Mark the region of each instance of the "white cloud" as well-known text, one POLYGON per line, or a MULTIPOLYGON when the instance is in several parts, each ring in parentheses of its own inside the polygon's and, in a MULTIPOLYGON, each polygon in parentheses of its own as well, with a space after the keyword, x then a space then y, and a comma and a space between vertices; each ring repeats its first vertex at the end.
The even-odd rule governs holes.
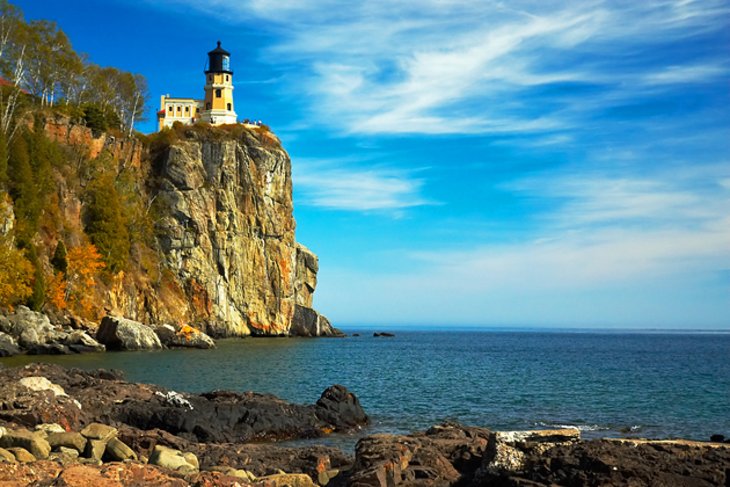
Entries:
POLYGON ((294 169, 294 180, 297 199, 294 203, 335 210, 358 211, 378 211, 399 214, 399 211, 411 207, 431 204, 420 195, 423 181, 404 171, 372 167, 365 169, 352 167, 352 161, 341 160, 333 161, 318 161, 298 159, 294 169))
POLYGON ((577 178, 571 175, 524 180, 512 186, 513 191, 542 199, 551 210, 545 212, 540 227, 531 240, 508 245, 486 245, 464 252, 445 253, 441 251, 418 254, 420 258, 443 267, 439 273, 463 276, 463 281, 473 283, 476 276, 492 276, 501 285, 507 282, 523 282, 525 286, 570 287, 662 277, 673 273, 703 270, 709 272, 730 266, 730 189, 727 184, 727 168, 719 179, 716 165, 693 167, 691 172, 668 171, 641 178, 601 176, 577 178))
POLYGON ((669 66, 662 70, 652 73, 648 73, 644 78, 645 83, 651 85, 664 85, 694 83, 712 81, 728 74, 728 69, 726 65, 719 63, 711 63, 709 64, 701 64, 682 66, 669 66))
POLYGON ((337 310, 336 300, 345 299, 335 287, 347 287, 349 296, 367 296, 367 302, 349 302, 341 319, 406 320, 430 324, 429 316, 457 323, 491 323, 546 324, 546 318, 554 324, 606 325, 611 323, 693 327, 730 325, 721 319, 730 311, 730 295, 726 283, 720 283, 718 276, 730 266, 730 190, 728 166, 707 165, 680 171, 667 171, 636 179, 598 175, 584 180, 584 188, 571 175, 526 180, 510 187, 516 194, 538 198, 549 208, 530 237, 508 242, 488 242, 461 249, 436 248, 410 252, 400 258, 408 263, 407 270, 390 273, 366 273, 345 269, 323 269, 321 295, 333 300, 324 304, 337 310))
POLYGON ((278 40, 263 57, 277 64, 290 63, 298 68, 296 80, 288 89, 310 100, 311 118, 348 132, 373 134, 392 133, 497 133, 553 130, 577 125, 576 115, 591 109, 591 104, 575 103, 575 97, 566 96, 533 106, 525 97, 529 89, 564 82, 600 84, 605 92, 596 102, 610 103, 623 93, 633 97, 642 85, 665 85, 714 79, 730 72, 718 45, 715 59, 703 63, 663 65, 661 59, 644 63, 638 52, 650 52, 660 43, 680 42, 706 32, 727 28, 730 5, 721 0, 683 0, 629 3, 610 1, 571 2, 558 5, 532 1, 494 2, 423 0, 408 2, 374 0, 346 5, 330 0, 308 2, 272 0, 218 0, 202 3, 190 0, 170 0, 166 3, 183 4, 236 21, 257 22, 261 28, 277 32, 278 40), (614 59, 636 56, 633 70, 625 69, 614 59))

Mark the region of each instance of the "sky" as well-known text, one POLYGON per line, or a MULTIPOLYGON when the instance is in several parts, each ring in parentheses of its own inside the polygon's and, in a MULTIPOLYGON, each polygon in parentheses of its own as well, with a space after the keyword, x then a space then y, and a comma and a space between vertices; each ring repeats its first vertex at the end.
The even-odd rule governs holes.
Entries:
POLYGON ((358 2, 271 0, 24 0, 15 2, 29 19, 53 19, 69 36, 76 50, 87 53, 93 62, 143 74, 150 85, 149 119, 137 128, 151 133, 160 95, 203 97, 205 55, 219 39, 231 55, 238 117, 261 119, 277 133, 292 158, 297 239, 320 255, 320 271, 314 306, 339 326, 359 324, 386 325, 730 329, 730 0, 605 1, 373 0, 358 2))

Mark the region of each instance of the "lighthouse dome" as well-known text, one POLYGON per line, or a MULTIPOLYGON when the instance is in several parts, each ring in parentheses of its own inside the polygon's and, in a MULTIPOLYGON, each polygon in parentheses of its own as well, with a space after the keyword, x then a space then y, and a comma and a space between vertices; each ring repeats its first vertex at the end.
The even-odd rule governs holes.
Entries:
POLYGON ((218 40, 216 48, 208 52, 208 67, 205 72, 206 74, 211 73, 223 73, 234 74, 230 68, 230 53, 221 47, 221 42, 218 40))

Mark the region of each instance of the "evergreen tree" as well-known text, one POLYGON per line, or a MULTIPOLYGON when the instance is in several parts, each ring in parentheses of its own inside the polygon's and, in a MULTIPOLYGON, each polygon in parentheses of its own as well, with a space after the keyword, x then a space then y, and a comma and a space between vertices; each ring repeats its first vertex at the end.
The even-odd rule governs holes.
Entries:
POLYGON ((130 250, 130 243, 127 223, 113 176, 109 173, 103 173, 92 180, 86 192, 86 232, 98 249, 104 261, 113 272, 123 270, 126 266, 130 250))
POLYGON ((66 247, 63 240, 59 240, 53 255, 51 259, 51 263, 55 270, 60 272, 65 275, 67 271, 68 267, 67 252, 66 247))

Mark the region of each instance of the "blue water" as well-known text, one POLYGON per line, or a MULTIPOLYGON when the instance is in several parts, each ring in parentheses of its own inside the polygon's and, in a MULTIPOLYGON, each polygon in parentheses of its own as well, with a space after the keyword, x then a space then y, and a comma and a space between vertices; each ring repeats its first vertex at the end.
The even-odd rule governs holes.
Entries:
MULTIPOLYGON (((398 332, 395 338, 372 338, 372 332, 358 330, 363 336, 337 339, 264 338, 220 341, 215 351, 189 350, 114 353, 42 358, 46 361, 84 368, 113 368, 125 370, 128 380, 159 384, 178 391, 200 392, 214 389, 249 390, 272 393, 293 402, 312 403, 326 387, 337 382, 345 385, 358 396, 374 423, 365 432, 411 432, 447 419, 497 429, 524 429, 563 425, 580 426, 585 437, 609 436, 678 437, 707 440, 714 432, 730 436, 730 334, 534 332, 461 331, 457 332, 398 332)), ((5 365, 27 363, 40 357, 18 357, 0 360, 5 365)))

